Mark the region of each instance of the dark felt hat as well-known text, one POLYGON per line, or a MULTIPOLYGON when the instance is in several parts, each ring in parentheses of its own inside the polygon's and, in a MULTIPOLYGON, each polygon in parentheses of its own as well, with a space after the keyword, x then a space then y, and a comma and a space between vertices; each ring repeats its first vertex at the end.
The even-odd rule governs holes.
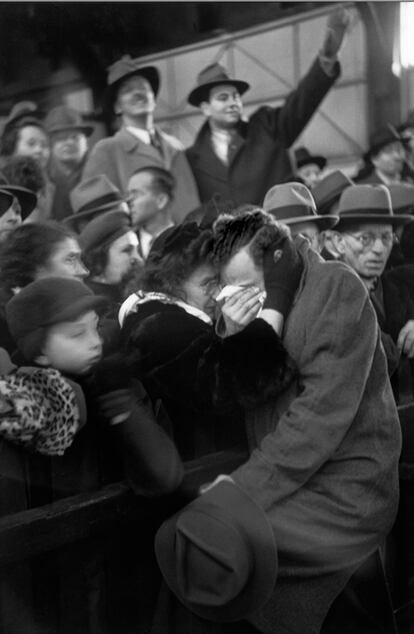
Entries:
POLYGON ((398 141, 402 143, 403 138, 391 124, 386 127, 378 130, 373 133, 370 138, 368 151, 365 153, 364 158, 365 160, 369 160, 378 153, 381 149, 387 145, 398 141))
POLYGON ((294 156, 297 169, 310 164, 316 164, 320 169, 324 168, 327 162, 326 158, 320 155, 313 155, 304 147, 300 147, 294 150, 294 156))
POLYGON ((0 189, 9 193, 17 199, 21 208, 21 214, 22 220, 25 220, 32 212, 36 207, 37 203, 37 195, 33 191, 21 186, 9 184, 9 183, 4 174, 0 173, 0 189))
POLYGON ((81 132, 87 136, 91 135, 93 131, 93 126, 85 124, 79 112, 65 105, 61 105, 56 107, 49 111, 44 121, 45 128, 48 133, 51 134, 64 131, 72 130, 76 130, 81 132))
POLYGON ((100 247, 104 247, 111 244, 120 237, 132 230, 130 217, 127 213, 120 211, 111 211, 101 214, 90 221, 80 234, 79 241, 83 251, 88 251, 100 247))
POLYGON ((312 189, 312 194, 315 201, 318 212, 323 215, 327 214, 332 205, 339 200, 341 193, 349 186, 353 185, 353 181, 340 170, 337 170, 323 177, 312 189))
POLYGON ((160 84, 160 77, 158 69, 153 66, 141 66, 141 59, 132 59, 130 55, 125 55, 108 68, 108 85, 106 93, 106 101, 111 106, 115 100, 118 90, 123 81, 135 75, 143 76, 149 82, 156 98, 158 93, 160 84))
POLYGON ((373 223, 390 224, 394 226, 402 225, 406 224, 412 220, 412 216, 400 214, 394 215, 392 207, 391 196, 388 188, 384 185, 376 185, 362 184, 348 187, 343 192, 340 198, 337 212, 339 216, 339 222, 335 229, 339 231, 343 228, 352 224, 373 223))
POLYGON ((211 621, 228 622, 240 620, 266 603, 274 590, 277 574, 277 552, 273 529, 263 509, 246 493, 233 483, 225 481, 216 485, 163 524, 157 533, 155 540, 156 555, 163 576, 172 591, 185 606, 198 615, 211 621))
POLYGON ((129 213, 127 204, 118 188, 103 174, 100 174, 81 181, 70 193, 70 199, 73 211, 73 215, 68 217, 64 220, 64 224, 76 225, 80 219, 91 218, 100 213, 124 207, 125 213, 129 213))
POLYGON ((220 64, 216 63, 206 67, 198 74, 197 81, 197 86, 191 92, 188 97, 188 102, 193 106, 198 107, 202 101, 205 101, 209 99, 210 90, 216 86, 223 84, 229 84, 234 86, 242 96, 250 87, 250 86, 246 81, 231 79, 224 68, 220 64))
POLYGON ((39 346, 43 342, 46 331, 53 325, 61 322, 74 320, 89 310, 100 310, 108 303, 104 297, 94 295, 92 291, 80 281, 73 278, 57 277, 47 277, 34 281, 19 291, 6 305, 6 316, 9 329, 20 350, 29 361, 40 353, 39 346))
POLYGON ((3 130, 11 126, 18 125, 21 120, 27 118, 29 123, 30 123, 31 118, 35 124, 39 125, 41 116, 38 107, 36 103, 31 101, 21 101, 14 104, 9 113, 5 121, 3 126, 3 130))
POLYGON ((5 213, 10 210, 13 205, 14 197, 11 193, 2 189, 0 189, 0 217, 5 213))
POLYGON ((266 194, 263 204, 263 209, 275 217, 279 221, 287 225, 292 225, 305 222, 312 222, 322 231, 333 227, 338 221, 338 217, 334 215, 318 215, 315 202, 310 191, 304 184, 296 182, 291 182, 273 186, 266 194))
POLYGON ((406 183, 400 183, 402 184, 389 185, 388 188, 390 193, 393 210, 395 214, 414 214, 414 185, 406 183))

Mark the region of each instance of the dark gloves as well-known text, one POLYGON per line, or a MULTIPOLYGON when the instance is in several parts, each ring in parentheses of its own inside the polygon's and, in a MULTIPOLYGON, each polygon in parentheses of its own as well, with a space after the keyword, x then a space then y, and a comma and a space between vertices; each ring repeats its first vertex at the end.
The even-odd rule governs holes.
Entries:
POLYGON ((97 402, 101 413, 103 417, 109 424, 114 425, 119 424, 125 421, 130 417, 133 410, 137 404, 133 394, 130 389, 118 389, 103 395, 97 398, 97 402))
POLYGON ((290 238, 285 238, 280 242, 269 246, 264 254, 263 265, 265 288, 267 295, 262 309, 269 308, 280 312, 285 319, 289 312, 302 275, 303 265, 301 258, 294 244, 290 238))

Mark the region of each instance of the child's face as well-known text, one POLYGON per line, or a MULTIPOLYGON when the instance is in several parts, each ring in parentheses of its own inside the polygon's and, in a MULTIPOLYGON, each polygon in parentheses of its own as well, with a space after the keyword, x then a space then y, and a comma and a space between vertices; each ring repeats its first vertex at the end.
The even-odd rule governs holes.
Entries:
POLYGON ((98 317, 95 311, 91 310, 75 320, 56 324, 49 329, 46 341, 43 347, 42 354, 36 361, 41 365, 48 365, 62 372, 77 375, 82 375, 86 373, 100 360, 102 353, 102 341, 98 331, 98 317))

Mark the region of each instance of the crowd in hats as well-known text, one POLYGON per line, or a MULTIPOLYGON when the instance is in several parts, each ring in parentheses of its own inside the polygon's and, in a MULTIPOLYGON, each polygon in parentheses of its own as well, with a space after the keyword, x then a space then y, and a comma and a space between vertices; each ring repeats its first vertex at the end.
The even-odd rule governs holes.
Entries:
MULTIPOLYGON (((15 103, 4 123, 0 141, 0 448, 6 467, 0 466, 0 514, 29 508, 125 479, 134 493, 150 498, 181 492, 179 508, 152 535, 160 575, 151 634, 213 633, 217 634, 373 632, 395 619, 383 561, 384 542, 396 538, 401 602, 414 599, 413 483, 402 490, 403 502, 399 507, 399 456, 403 448, 397 407, 414 400, 414 117, 374 132, 355 172, 334 170, 318 148, 304 147, 298 139, 342 72, 338 57, 349 23, 349 13, 343 8, 331 12, 317 57, 284 103, 276 107, 261 105, 246 118, 242 98, 255 87, 216 60, 200 70, 186 100, 204 119, 190 148, 162 130, 154 118, 163 78, 158 68, 126 54, 109 66, 103 107, 118 131, 98 140, 92 121, 64 103, 42 112, 33 101, 15 103), (190 491, 183 484, 184 462, 242 446, 247 459, 238 468, 190 491), (379 588, 385 599, 366 606, 362 587, 373 593, 379 588)), ((107 571, 90 540, 78 568, 85 571, 76 588, 86 602, 84 633, 101 634, 102 603, 107 571)), ((7 617, 7 586, 0 571, 0 622, 7 617)), ((23 618, 44 623, 35 600, 26 604, 23 618)), ((45 586, 47 591, 70 570, 61 562, 45 586)), ((33 579, 41 574, 33 561, 33 579)))

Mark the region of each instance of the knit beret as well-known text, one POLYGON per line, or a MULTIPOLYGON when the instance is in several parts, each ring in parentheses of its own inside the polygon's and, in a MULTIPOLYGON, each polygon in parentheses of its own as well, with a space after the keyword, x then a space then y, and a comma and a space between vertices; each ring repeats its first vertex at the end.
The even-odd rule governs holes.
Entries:
POLYGON ((98 216, 89 222, 79 236, 79 241, 83 251, 89 251, 96 248, 108 246, 120 237, 132 230, 131 219, 128 213, 121 211, 109 211, 98 216))
POLYGON ((21 352, 28 361, 34 359, 40 352, 49 328, 58 323, 74 320, 90 310, 100 310, 108 303, 104 297, 95 295, 88 287, 75 278, 53 277, 47 277, 35 281, 26 286, 11 299, 6 306, 6 317, 10 332, 21 352))

